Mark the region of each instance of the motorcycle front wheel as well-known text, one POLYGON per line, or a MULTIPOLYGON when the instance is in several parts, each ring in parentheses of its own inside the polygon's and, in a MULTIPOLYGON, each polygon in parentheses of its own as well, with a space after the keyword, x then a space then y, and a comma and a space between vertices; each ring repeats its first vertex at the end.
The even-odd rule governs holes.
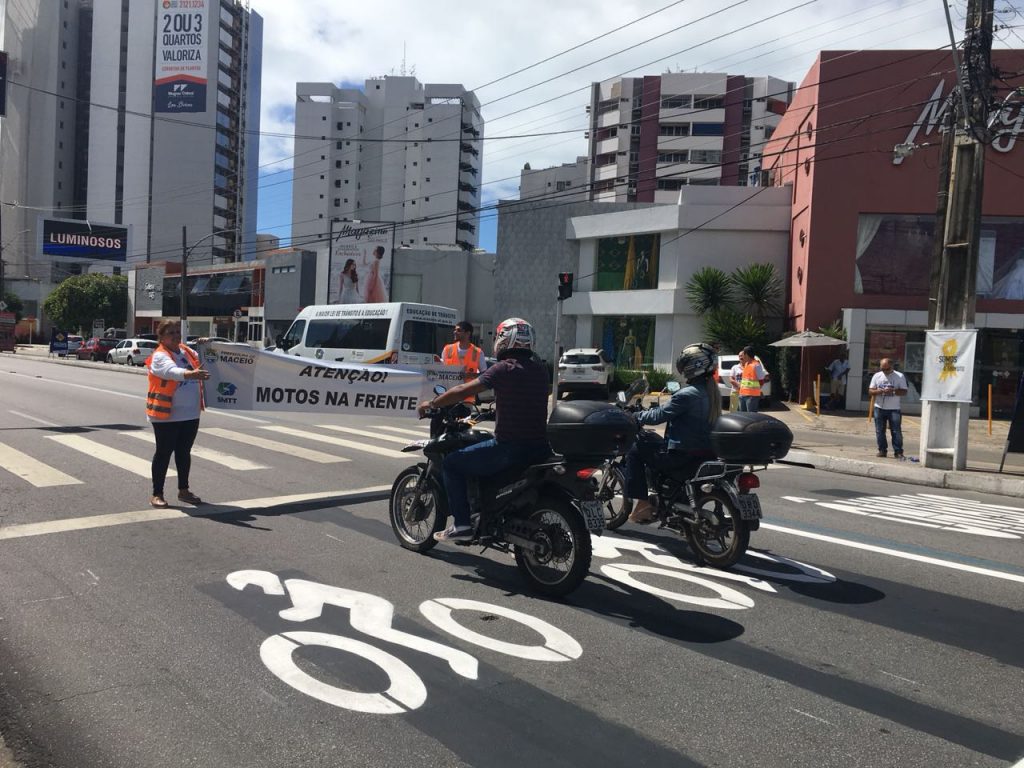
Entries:
POLYGON ((698 519, 698 523, 685 523, 684 527, 688 541, 698 557, 709 565, 718 568, 726 568, 734 564, 745 552, 748 546, 750 533, 747 525, 741 518, 729 495, 719 490, 712 490, 699 498, 694 510, 698 519))
POLYGON ((633 502, 625 496, 625 479, 621 467, 613 464, 610 468, 603 470, 604 474, 597 495, 604 507, 606 520, 605 527, 610 530, 617 529, 625 523, 632 511, 633 502))
POLYGON ((447 498, 432 480, 426 479, 417 495, 416 489, 423 470, 418 466, 413 466, 400 473, 393 484, 390 496, 389 515, 393 530, 401 546, 412 551, 423 553, 433 548, 436 544, 433 534, 444 529, 448 515, 447 498))
POLYGON ((581 515, 567 500, 550 497, 542 497, 527 519, 538 526, 532 537, 535 545, 532 549, 515 546, 515 557, 517 565, 532 590, 545 596, 559 597, 568 594, 578 587, 589 571, 592 555, 591 538, 581 515))

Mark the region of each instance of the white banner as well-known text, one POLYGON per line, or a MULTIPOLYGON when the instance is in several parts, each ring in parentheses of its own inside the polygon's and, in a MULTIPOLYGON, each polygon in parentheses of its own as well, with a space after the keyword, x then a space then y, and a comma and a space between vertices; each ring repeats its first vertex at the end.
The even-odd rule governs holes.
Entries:
POLYGON ((416 417, 418 402, 432 398, 438 385, 447 389, 463 381, 461 368, 440 365, 423 367, 351 364, 316 360, 257 350, 247 345, 216 342, 199 348, 201 363, 212 375, 205 385, 205 400, 207 407, 229 410, 284 411, 324 414, 339 413, 402 417, 416 417))
POLYGON ((925 352, 921 400, 951 402, 971 402, 974 371, 974 364, 977 330, 959 330, 957 331, 930 331, 926 333, 925 352))

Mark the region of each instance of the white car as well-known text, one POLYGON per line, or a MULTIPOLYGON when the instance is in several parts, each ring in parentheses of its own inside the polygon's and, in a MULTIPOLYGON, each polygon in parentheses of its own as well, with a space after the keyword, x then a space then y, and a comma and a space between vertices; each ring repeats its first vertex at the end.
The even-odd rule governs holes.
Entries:
POLYGON ((602 399, 609 395, 614 375, 614 365, 605 358, 604 351, 598 348, 576 348, 565 351, 558 363, 558 393, 585 391, 596 393, 600 392, 602 399))
POLYGON ((83 337, 78 335, 67 335, 67 352, 69 356, 73 353, 76 353, 84 342, 83 337))
MULTIPOLYGON (((731 374, 733 367, 739 364, 739 359, 738 355, 723 355, 719 357, 719 391, 723 399, 723 408, 727 408, 729 399, 733 390, 731 383, 731 374)), ((771 381, 769 379, 762 387, 762 393, 761 402, 764 403, 770 398, 772 389, 771 381)), ((760 358, 755 356, 755 360, 761 364, 760 358)))
POLYGON ((136 338, 123 339, 111 350, 107 354, 106 362, 140 366, 144 365, 145 361, 158 346, 158 341, 136 338))

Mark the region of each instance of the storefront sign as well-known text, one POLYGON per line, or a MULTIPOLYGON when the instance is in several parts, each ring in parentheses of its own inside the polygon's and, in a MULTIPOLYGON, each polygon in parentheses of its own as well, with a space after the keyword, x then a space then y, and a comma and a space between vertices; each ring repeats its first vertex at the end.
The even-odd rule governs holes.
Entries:
POLYGON ((922 386, 922 400, 949 402, 971 402, 973 385, 974 364, 977 330, 961 330, 959 331, 931 331, 926 333, 924 372, 922 386))
POLYGON ((122 226, 98 224, 85 221, 58 219, 43 219, 43 253, 48 255, 125 262, 128 249, 128 229, 122 226))

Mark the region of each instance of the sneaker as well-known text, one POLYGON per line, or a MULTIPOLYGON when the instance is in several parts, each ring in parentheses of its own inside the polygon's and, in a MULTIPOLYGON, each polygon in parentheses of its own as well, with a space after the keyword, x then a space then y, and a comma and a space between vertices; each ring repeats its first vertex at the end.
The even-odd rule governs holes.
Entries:
POLYGON ((898 451, 894 452, 894 458, 899 459, 903 459, 904 457, 904 452, 902 451, 898 451))
POLYGON ((469 526, 459 526, 451 525, 443 531, 434 533, 434 539, 440 542, 447 541, 470 541, 473 537, 473 529, 469 526))
POLYGON ((887 457, 887 452, 885 451, 880 451, 875 455, 878 457, 883 458, 887 457))

